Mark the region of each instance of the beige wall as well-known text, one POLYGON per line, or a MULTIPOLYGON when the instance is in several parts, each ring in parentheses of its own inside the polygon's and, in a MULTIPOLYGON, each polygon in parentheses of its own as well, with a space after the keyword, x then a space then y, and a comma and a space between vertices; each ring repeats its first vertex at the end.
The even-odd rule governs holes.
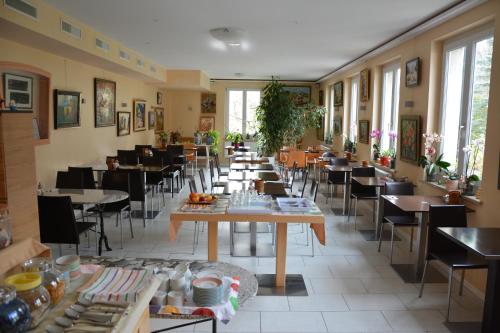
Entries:
POLYGON ((84 163, 97 162, 104 163, 106 155, 115 155, 117 149, 132 149, 135 144, 154 144, 154 135, 153 130, 138 132, 131 131, 131 135, 117 138, 116 131, 116 126, 99 128, 94 128, 94 77, 115 81, 117 93, 116 100, 116 111, 132 111, 134 98, 146 99, 147 103, 147 111, 151 110, 152 106, 156 106, 156 96, 157 88, 148 84, 65 58, 6 40, 0 39, 2 50, 0 54, 0 61, 6 61, 27 64, 38 67, 52 74, 52 88, 79 91, 86 104, 80 105, 81 124, 80 128, 71 128, 54 130, 52 96, 49 109, 49 116, 50 144, 35 147, 36 159, 36 172, 38 181, 45 187, 55 186, 56 171, 66 169, 68 165, 78 165, 84 163), (122 107, 121 103, 127 103, 127 107, 122 107))
MULTIPOLYGON (((381 83, 381 65, 398 59, 402 68, 399 115, 421 115, 423 132, 439 132, 439 114, 441 81, 442 47, 443 40, 450 37, 485 24, 495 25, 495 33, 494 52, 492 69, 483 176, 481 191, 481 204, 468 203, 471 208, 475 209, 475 213, 469 215, 469 226, 489 226, 500 227, 500 223, 497 206, 500 201, 500 190, 496 188, 498 183, 500 140, 500 97, 498 93, 500 86, 500 26, 495 19, 500 13, 500 1, 490 1, 470 11, 373 58, 369 59, 364 63, 342 71, 320 84, 323 89, 329 92, 332 84, 344 79, 344 93, 349 87, 349 78, 358 73, 365 68, 369 68, 371 72, 371 98, 366 104, 366 111, 359 111, 359 119, 370 119, 372 128, 380 128, 378 121, 380 109, 381 83), (421 57, 422 70, 420 87, 406 88, 404 82, 404 63, 416 57, 421 57), (413 101, 414 105, 411 109, 404 107, 405 101, 413 101)), ((407 176, 418 185, 417 189, 418 193, 435 194, 444 194, 444 191, 435 188, 420 181, 423 176, 423 170, 415 165, 398 160, 396 167, 398 176, 407 176)), ((484 272, 467 272, 468 280, 481 289, 484 287, 485 276, 484 272)), ((359 150, 358 159, 370 159, 370 145, 364 144, 358 144, 359 150)), ((348 103, 349 99, 345 96, 343 111, 334 113, 343 115, 344 119, 349 111, 348 103)), ((336 137, 334 142, 337 149, 341 149, 342 141, 341 137, 336 137)), ((331 98, 327 92, 327 101, 331 98)))

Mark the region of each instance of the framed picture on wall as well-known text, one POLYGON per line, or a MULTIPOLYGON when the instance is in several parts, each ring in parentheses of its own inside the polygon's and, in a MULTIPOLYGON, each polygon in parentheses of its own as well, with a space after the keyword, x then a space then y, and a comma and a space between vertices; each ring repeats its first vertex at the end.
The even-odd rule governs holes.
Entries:
POLYGON ((201 96, 201 113, 216 113, 216 94, 212 93, 202 93, 201 96))
POLYGON ((342 135, 342 116, 338 115, 339 116, 335 116, 333 122, 333 134, 334 136, 338 136, 342 135))
POLYGON ((156 113, 153 111, 149 111, 148 114, 148 130, 155 129, 156 119, 156 113))
POLYGON ((199 126, 199 130, 202 132, 206 132, 210 130, 214 130, 215 128, 215 117, 203 116, 201 116, 200 119, 199 126))
POLYGON ((359 142, 362 143, 368 144, 369 142, 369 120, 359 120, 358 130, 358 134, 359 142))
POLYGON ((94 107, 95 119, 95 127, 115 126, 116 94, 116 82, 97 78, 94 78, 94 99, 95 103, 94 107))
POLYGON ((362 102, 366 102, 369 100, 370 96, 370 73, 369 69, 365 69, 360 72, 360 99, 362 102))
POLYGON ((319 90, 319 101, 318 105, 320 106, 324 106, 324 92, 323 90, 319 90))
POLYGON ((311 87, 307 86, 286 86, 282 88, 289 93, 290 98, 295 104, 296 105, 303 105, 311 101, 311 87))
POLYGON ((418 57, 411 60, 406 63, 405 82, 406 87, 411 87, 418 86, 420 83, 420 58, 418 57))
POLYGON ((136 131, 141 131, 146 130, 146 100, 136 99, 133 102, 133 130, 136 131))
POLYGON ((5 107, 9 109, 9 106, 15 106, 16 109, 22 109, 29 110, 33 108, 33 103, 32 99, 33 95, 33 78, 14 74, 4 73, 4 89, 5 107))
POLYGON ((78 92, 58 90, 56 89, 54 92, 54 128, 57 129, 61 128, 78 127, 80 126, 80 93, 78 92))
POLYGON ((130 135, 130 124, 131 118, 130 120, 131 115, 130 112, 117 112, 117 136, 123 136, 130 135))
POLYGON ((161 92, 157 92, 157 105, 162 105, 163 101, 163 94, 161 92))
POLYGON ((420 147, 420 136, 421 125, 420 116, 402 115, 400 122, 400 157, 402 161, 418 164, 419 155, 420 147))
POLYGON ((164 109, 160 107, 157 107, 153 110, 155 110, 155 121, 156 119, 155 128, 155 133, 159 133, 164 131, 164 109))
POLYGON ((334 84, 333 87, 334 97, 333 95, 334 102, 334 106, 342 106, 343 104, 343 81, 339 81, 334 84))

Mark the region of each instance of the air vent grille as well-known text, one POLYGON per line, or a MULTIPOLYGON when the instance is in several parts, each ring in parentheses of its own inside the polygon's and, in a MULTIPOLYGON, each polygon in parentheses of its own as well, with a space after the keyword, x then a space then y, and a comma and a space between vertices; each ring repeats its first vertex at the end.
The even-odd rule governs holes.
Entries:
POLYGON ((141 59, 137 59, 137 66, 143 68, 145 64, 144 62, 145 61, 141 59))
POLYGON ((96 38, 95 43, 97 47, 98 48, 107 52, 109 49, 110 48, 108 43, 98 38, 96 38))
POLYGON ((38 11, 37 7, 34 6, 28 2, 24 0, 4 0, 4 6, 5 6, 11 9, 20 13, 28 16, 36 20, 38 19, 38 11))
POLYGON ((81 29, 64 20, 61 20, 61 30, 66 33, 67 33, 76 38, 81 39, 81 29))
POLYGON ((121 59, 126 61, 130 61, 130 56, 126 51, 120 50, 119 53, 119 55, 121 59))

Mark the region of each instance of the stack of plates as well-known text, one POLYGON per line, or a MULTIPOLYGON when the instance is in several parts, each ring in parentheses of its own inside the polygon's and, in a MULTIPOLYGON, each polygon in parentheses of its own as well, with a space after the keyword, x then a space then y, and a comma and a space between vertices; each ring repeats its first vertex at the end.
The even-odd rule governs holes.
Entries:
POLYGON ((223 295, 223 284, 222 280, 214 277, 203 277, 194 280, 192 284, 193 286, 193 301, 199 306, 210 306, 218 304, 222 301, 223 295))

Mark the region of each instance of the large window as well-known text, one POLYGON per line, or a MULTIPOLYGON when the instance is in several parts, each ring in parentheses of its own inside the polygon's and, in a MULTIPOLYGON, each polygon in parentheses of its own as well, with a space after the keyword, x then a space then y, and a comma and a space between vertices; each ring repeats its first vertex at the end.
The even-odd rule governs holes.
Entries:
POLYGON ((253 135, 256 131, 256 109, 260 104, 260 90, 238 90, 228 89, 228 107, 227 120, 226 122, 227 126, 226 130, 229 132, 238 132, 244 135, 248 134, 253 135))
POLYGON ((352 78, 351 83, 351 91, 350 114, 349 135, 350 141, 356 141, 357 135, 358 107, 359 109, 359 76, 357 76, 352 78))
MULTIPOLYGON (((381 126, 382 135, 381 140, 381 149, 386 150, 390 148, 391 144, 391 133, 397 133, 398 123, 399 94, 400 86, 400 70, 399 63, 395 63, 384 66, 383 71, 383 88, 382 103, 381 126)), ((392 136, 392 147, 396 150, 396 141, 395 136, 392 136)))
POLYGON ((486 126, 493 42, 493 35, 491 29, 478 33, 472 34, 464 38, 448 42, 444 46, 444 60, 442 106, 441 133, 444 137, 442 141, 441 151, 443 155, 443 159, 451 163, 450 169, 460 174, 471 173, 471 168, 475 168, 474 173, 480 177, 482 173, 484 146, 484 141, 486 126), (475 149, 478 145, 477 157, 475 165, 473 165, 473 157, 467 148, 475 149))

